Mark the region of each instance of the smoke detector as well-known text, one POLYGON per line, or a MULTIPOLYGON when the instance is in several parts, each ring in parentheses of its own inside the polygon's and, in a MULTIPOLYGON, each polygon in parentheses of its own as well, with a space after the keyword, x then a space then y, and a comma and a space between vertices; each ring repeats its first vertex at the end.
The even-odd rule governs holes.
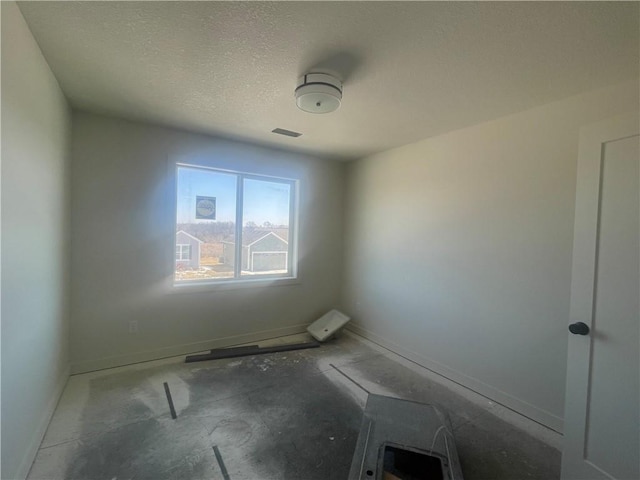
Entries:
POLYGON ((295 91, 296 103, 299 108, 306 112, 317 114, 329 113, 338 109, 341 105, 342 93, 342 82, 331 75, 322 73, 309 73, 299 78, 295 91))

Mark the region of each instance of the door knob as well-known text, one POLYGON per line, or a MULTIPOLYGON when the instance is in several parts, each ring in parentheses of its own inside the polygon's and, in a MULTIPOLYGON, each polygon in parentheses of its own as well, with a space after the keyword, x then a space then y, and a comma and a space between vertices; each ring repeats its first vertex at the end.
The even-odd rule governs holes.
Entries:
POLYGON ((590 331, 590 329, 588 325, 582 322, 577 322, 570 325, 569 326, 569 330, 572 334, 583 335, 588 335, 590 331))

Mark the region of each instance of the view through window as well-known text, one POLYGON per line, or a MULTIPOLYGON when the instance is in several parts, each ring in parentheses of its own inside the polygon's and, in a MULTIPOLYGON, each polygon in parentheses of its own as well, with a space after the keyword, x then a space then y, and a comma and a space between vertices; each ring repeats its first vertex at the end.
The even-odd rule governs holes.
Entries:
POLYGON ((184 165, 177 165, 177 209, 175 251, 175 282, 216 281, 267 277, 292 277, 295 260, 293 256, 292 232, 294 215, 295 181, 184 165))

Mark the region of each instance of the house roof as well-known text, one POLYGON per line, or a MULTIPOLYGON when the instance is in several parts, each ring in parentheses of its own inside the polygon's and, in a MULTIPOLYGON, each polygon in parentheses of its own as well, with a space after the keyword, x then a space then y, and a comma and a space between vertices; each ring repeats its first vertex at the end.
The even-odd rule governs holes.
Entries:
POLYGON ((204 243, 203 241, 188 233, 183 230, 181 230, 176 233, 176 236, 181 233, 200 243, 204 243))
POLYGON ((254 245, 268 236, 272 235, 286 244, 289 244, 286 240, 282 238, 272 231, 271 231, 253 241, 253 242, 246 244, 248 246, 254 245))
MULTIPOLYGON (((276 229, 272 230, 258 229, 249 229, 244 231, 242 237, 242 242, 243 246, 249 246, 254 244, 266 237, 272 235, 287 244, 289 243, 286 239, 288 236, 288 229, 276 229)), ((223 243, 235 243, 235 235, 232 235, 223 241, 223 243)))

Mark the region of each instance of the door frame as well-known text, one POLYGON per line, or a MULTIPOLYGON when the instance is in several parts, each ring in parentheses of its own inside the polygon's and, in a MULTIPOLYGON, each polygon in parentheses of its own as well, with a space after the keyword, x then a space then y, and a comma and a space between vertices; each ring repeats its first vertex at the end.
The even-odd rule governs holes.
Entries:
MULTIPOLYGON (((580 129, 577 174, 571 293, 569 323, 583 322, 591 328, 593 319, 594 293, 598 247, 597 239, 598 233, 601 189, 602 159, 606 143, 638 135, 640 122, 638 112, 631 112, 586 126, 580 129)), ((564 446, 562 458, 562 479, 610 479, 611 476, 586 459, 586 434, 588 426, 588 395, 590 383, 591 358, 593 345, 593 335, 569 335, 564 420, 564 446)))

